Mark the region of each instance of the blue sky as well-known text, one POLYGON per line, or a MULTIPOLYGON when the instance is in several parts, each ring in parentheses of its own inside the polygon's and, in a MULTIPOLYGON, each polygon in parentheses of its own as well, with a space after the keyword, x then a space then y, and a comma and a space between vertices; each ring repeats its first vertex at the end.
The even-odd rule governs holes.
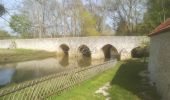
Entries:
POLYGON ((2 29, 8 31, 10 33, 12 33, 13 32, 9 26, 9 23, 8 23, 10 20, 10 16, 18 12, 17 11, 19 5, 21 1, 22 0, 0 0, 0 3, 4 5, 8 12, 9 13, 7 13, 1 17, 5 18, 4 19, 0 18, 0 29, 2 29), (8 21, 5 21, 6 20, 8 21))

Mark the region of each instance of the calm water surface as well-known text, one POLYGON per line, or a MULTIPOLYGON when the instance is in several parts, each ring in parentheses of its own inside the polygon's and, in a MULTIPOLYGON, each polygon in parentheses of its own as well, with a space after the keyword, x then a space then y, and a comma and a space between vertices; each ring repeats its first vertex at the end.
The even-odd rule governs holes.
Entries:
POLYGON ((89 58, 69 59, 66 55, 65 57, 55 58, 48 58, 39 60, 35 60, 22 62, 14 63, 0 64, 0 88, 8 86, 12 84, 17 84, 22 82, 31 80, 45 76, 52 74, 61 72, 67 70, 79 67, 88 67, 88 66, 101 64, 105 61, 103 60, 97 60, 93 61, 89 58))

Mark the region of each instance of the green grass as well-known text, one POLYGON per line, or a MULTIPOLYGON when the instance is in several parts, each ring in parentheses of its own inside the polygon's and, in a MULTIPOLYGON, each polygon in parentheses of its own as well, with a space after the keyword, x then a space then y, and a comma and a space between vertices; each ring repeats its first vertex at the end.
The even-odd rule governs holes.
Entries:
POLYGON ((109 82, 110 82, 112 87, 111 88, 109 91, 112 100, 159 100, 159 96, 157 94, 155 87, 151 87, 148 83, 148 82, 147 78, 142 77, 138 75, 141 71, 143 71, 147 69, 147 63, 143 63, 142 61, 138 60, 127 60, 129 61, 124 61, 118 62, 118 64, 113 68, 101 74, 82 83, 74 88, 71 89, 65 92, 58 96, 54 96, 53 95, 52 100, 105 100, 105 97, 101 96, 102 95, 95 94, 96 89, 97 90, 106 83, 109 82))
POLYGON ((50 52, 35 50, 19 49, 0 49, 0 63, 6 63, 17 62, 30 60, 39 59, 43 59, 43 58, 56 56, 54 52, 50 52))
POLYGON ((111 88, 109 91, 111 95, 112 99, 113 100, 160 100, 160 98, 157 93, 156 90, 156 88, 149 85, 149 82, 148 77, 143 77, 139 75, 140 72, 148 70, 147 69, 147 67, 148 63, 143 63, 142 61, 138 60, 127 60, 129 61, 124 61, 122 65, 120 67, 116 74, 113 78, 111 82, 112 87, 111 88))

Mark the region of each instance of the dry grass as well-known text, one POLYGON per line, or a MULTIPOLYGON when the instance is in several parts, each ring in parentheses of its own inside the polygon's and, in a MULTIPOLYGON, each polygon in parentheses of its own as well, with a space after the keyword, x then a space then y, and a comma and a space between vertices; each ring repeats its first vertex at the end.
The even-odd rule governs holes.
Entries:
POLYGON ((54 57, 55 55, 56 57, 55 52, 50 52, 35 50, 19 49, 0 49, 0 63, 6 63, 17 62, 31 60, 37 59, 41 59, 49 57, 54 57))

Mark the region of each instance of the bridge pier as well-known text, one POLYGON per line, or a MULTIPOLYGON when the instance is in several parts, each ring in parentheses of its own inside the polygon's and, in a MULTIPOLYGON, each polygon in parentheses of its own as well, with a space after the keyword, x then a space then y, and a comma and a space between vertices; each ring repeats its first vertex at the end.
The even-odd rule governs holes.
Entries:
POLYGON ((126 60, 131 58, 131 53, 121 53, 120 56, 120 60, 126 60))
POLYGON ((104 59, 105 58, 104 54, 102 50, 99 50, 91 53, 93 54, 91 55, 92 59, 95 59, 93 60, 98 59, 104 59))

